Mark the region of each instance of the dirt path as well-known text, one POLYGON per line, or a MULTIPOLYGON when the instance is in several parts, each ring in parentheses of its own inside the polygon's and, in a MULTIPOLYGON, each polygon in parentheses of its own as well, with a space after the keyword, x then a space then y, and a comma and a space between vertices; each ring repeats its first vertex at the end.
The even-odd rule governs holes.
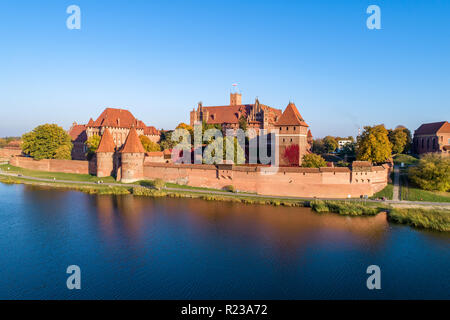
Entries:
POLYGON ((400 196, 400 171, 397 165, 396 167, 395 165, 394 170, 393 195, 393 201, 401 201, 400 196))

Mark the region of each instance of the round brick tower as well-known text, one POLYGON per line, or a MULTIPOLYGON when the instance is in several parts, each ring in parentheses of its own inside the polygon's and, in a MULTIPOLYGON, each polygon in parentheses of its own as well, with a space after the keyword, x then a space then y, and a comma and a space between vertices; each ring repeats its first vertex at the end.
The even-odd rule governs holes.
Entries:
POLYGON ((106 129, 102 137, 98 148, 96 152, 97 164, 97 177, 106 177, 114 175, 114 160, 115 146, 114 141, 109 129, 106 129))
POLYGON ((140 140, 135 127, 132 127, 129 133, 125 143, 121 151, 121 175, 122 173, 121 181, 127 183, 138 181, 143 179, 144 163, 145 151, 140 140))

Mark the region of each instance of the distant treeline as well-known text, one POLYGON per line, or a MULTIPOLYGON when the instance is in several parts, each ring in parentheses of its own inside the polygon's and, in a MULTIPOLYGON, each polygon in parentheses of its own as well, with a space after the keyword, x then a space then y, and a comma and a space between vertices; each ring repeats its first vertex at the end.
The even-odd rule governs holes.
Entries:
POLYGON ((8 143, 12 141, 19 140, 22 138, 20 137, 4 137, 0 138, 0 148, 1 148, 5 147, 8 143))

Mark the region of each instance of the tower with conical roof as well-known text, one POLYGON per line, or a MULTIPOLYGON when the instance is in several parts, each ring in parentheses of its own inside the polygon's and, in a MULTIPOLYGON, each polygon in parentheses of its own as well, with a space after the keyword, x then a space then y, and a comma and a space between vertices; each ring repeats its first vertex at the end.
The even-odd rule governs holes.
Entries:
MULTIPOLYGON (((274 126, 277 128, 279 151, 279 165, 284 166, 293 165, 297 166, 301 165, 303 156, 309 152, 308 142, 308 126, 301 115, 293 102, 290 102, 281 116, 274 126)), ((312 139, 312 134, 309 138, 312 139)))
POLYGON ((121 181, 127 183, 138 181, 143 179, 144 164, 145 150, 141 142, 137 132, 134 126, 133 126, 130 131, 123 147, 121 151, 121 181))
POLYGON ((114 162, 115 144, 112 136, 109 129, 106 129, 102 137, 98 148, 96 152, 97 162, 97 177, 106 177, 114 175, 114 162))

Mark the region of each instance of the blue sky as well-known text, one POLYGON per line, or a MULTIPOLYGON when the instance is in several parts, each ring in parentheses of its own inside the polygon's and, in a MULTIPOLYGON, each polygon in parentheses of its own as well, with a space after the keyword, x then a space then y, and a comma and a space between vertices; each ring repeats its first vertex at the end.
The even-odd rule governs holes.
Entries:
POLYGON ((232 83, 238 83, 245 103, 252 103, 257 95, 261 103, 284 109, 290 100, 294 101, 316 137, 327 135, 356 135, 358 126, 384 123, 388 128, 403 124, 413 130, 423 123, 450 119, 450 1, 425 0, 421 1, 244 1, 178 1, 98 0, 44 1, 2 0, 0 8, 0 136, 19 135, 42 123, 57 123, 67 129, 73 121, 84 124, 91 117, 96 118, 105 107, 121 107, 130 109, 136 117, 159 128, 171 129, 179 122, 189 122, 189 112, 200 100, 206 105, 223 105, 228 103, 232 83), (66 7, 76 3, 81 9, 81 30, 67 30, 66 25, 66 7), (381 30, 369 30, 366 26, 366 7, 376 3, 381 9, 381 30))

